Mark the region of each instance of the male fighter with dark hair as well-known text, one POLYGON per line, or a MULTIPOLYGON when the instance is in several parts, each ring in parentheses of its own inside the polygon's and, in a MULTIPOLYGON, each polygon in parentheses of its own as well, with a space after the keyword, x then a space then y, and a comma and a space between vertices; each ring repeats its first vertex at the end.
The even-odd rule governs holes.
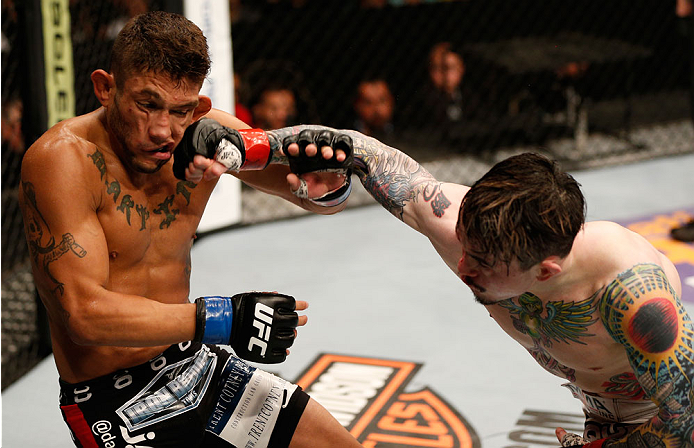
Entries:
MULTIPOLYGON (((545 370, 568 380, 566 386, 583 404, 586 420, 583 438, 558 428, 557 435, 563 446, 583 445, 626 448, 657 447, 692 447, 694 442, 694 324, 680 302, 681 282, 673 263, 639 235, 611 222, 584 222, 585 209, 584 198, 577 182, 549 159, 535 154, 521 154, 498 163, 471 187, 438 181, 409 156, 376 140, 351 131, 341 131, 353 140, 354 169, 367 191, 392 214, 428 238, 445 262, 470 289, 506 333, 518 341, 545 370)), ((319 126, 304 126, 279 132, 296 136, 284 141, 293 171, 300 174, 306 171, 305 162, 311 158, 318 167, 323 163, 317 155, 329 150, 312 145, 309 136, 327 129, 319 126)), ((220 168, 209 160, 195 157, 193 175, 215 175, 220 168)), ((293 191, 312 179, 309 175, 288 174, 287 180, 293 191)))
POLYGON ((217 178, 196 184, 175 178, 171 154, 193 121, 201 130, 208 117, 238 131, 234 147, 227 146, 226 167, 247 184, 319 213, 334 213, 344 207, 339 200, 320 198, 333 186, 344 192, 344 177, 334 173, 321 174, 321 183, 307 182, 302 200, 291 194, 284 180, 289 168, 280 164, 278 139, 261 131, 252 130, 231 115, 212 109, 210 99, 198 94, 210 65, 205 37, 193 23, 178 15, 155 11, 133 18, 115 40, 110 71, 96 70, 92 75, 95 93, 102 106, 96 111, 56 124, 31 146, 23 159, 20 198, 36 287, 48 311, 54 355, 60 378, 60 408, 77 447, 248 447, 287 446, 296 447, 361 446, 326 410, 294 385, 243 362, 214 344, 232 345, 237 355, 251 361, 269 363, 282 362, 295 337, 295 327, 306 324, 306 317, 296 315, 308 305, 281 293, 250 292, 229 297, 205 297, 189 302, 190 251, 198 224, 217 178))

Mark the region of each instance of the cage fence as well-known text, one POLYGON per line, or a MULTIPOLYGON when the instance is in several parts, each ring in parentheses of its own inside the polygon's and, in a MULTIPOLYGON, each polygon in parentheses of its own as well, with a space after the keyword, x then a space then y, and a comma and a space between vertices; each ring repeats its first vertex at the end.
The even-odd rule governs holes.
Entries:
MULTIPOLYGON (((694 128, 692 124, 692 17, 677 17, 674 2, 647 0, 588 2, 577 0, 528 0, 513 2, 501 0, 408 1, 400 0, 324 2, 315 0, 229 0, 234 63, 236 114, 251 125, 266 129, 304 123, 318 123, 337 128, 358 129, 411 155, 442 181, 471 183, 502 158, 523 151, 541 152, 559 160, 567 169, 577 170, 694 152, 694 128)), ((22 221, 17 202, 21 156, 30 142, 22 128, 22 108, 27 79, 22 73, 22 34, 39 31, 21 28, 21 2, 8 0, 2 3, 2 389, 21 376, 46 353, 45 321, 32 283, 22 221)), ((77 115, 97 109, 89 74, 96 68, 108 68, 108 53, 118 31, 131 16, 148 9, 163 9, 171 2, 145 0, 128 2, 72 0, 70 6, 77 115)), ((242 224, 252 224, 301 215, 306 212, 273 196, 242 188, 242 224)), ((358 184, 349 200, 350 208, 375 203, 358 184)))

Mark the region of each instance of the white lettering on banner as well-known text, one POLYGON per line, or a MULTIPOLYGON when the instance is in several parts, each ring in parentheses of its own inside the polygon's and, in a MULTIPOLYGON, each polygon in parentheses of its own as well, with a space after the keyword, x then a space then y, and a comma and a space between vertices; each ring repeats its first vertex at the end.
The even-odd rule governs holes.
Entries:
POLYGON ((370 399, 377 395, 393 372, 394 368, 388 367, 336 362, 306 391, 311 397, 322 405, 344 426, 348 426, 356 416, 362 412, 370 399))

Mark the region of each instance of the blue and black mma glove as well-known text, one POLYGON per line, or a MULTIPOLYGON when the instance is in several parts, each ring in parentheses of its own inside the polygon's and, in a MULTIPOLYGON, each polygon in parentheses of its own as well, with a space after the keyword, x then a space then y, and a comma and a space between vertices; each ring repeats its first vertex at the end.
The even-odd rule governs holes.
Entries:
POLYGON ((298 315, 295 311, 296 305, 294 297, 274 292, 247 292, 228 297, 211 296, 196 299, 196 328, 194 341, 210 344, 230 345, 238 357, 253 362, 270 364, 283 362, 286 358, 286 350, 292 345, 295 338, 295 329, 298 324, 298 315))
MULTIPOLYGON (((339 205, 347 199, 352 190, 351 177, 354 162, 353 155, 353 142, 350 136, 338 131, 326 130, 304 130, 297 134, 285 137, 282 143, 284 152, 288 159, 291 171, 298 176, 311 172, 333 172, 345 175, 345 184, 319 198, 308 199, 318 205, 328 207, 339 205), (334 149, 333 157, 325 160, 321 155, 321 147, 330 146, 334 149), (306 147, 311 144, 315 144, 318 148, 318 155, 312 157, 306 156, 306 147), (293 143, 297 143, 299 147, 299 153, 295 156, 289 154, 286 148, 293 143), (337 159, 337 150, 342 150, 346 154, 345 160, 340 163, 337 159)), ((307 192, 303 192, 296 195, 300 197, 305 197, 307 192)))
POLYGON ((268 166, 271 156, 271 148, 267 133, 260 129, 248 129, 236 130, 222 125, 212 118, 201 118, 186 129, 182 140, 174 151, 174 161, 173 170, 176 177, 181 180, 185 180, 185 169, 197 154, 221 163, 230 171, 261 170, 268 166))

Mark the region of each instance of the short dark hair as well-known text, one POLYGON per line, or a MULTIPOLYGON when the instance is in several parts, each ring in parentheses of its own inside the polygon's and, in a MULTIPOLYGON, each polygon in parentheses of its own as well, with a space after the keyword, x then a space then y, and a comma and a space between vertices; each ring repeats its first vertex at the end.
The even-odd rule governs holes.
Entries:
POLYGON ((207 41, 201 30, 192 22, 181 15, 162 11, 152 11, 134 17, 125 25, 116 38, 111 52, 110 71, 114 75, 117 85, 122 87, 125 79, 133 73, 141 73, 149 71, 168 76, 175 81, 186 79, 201 85, 209 72, 210 62, 207 41))
POLYGON ((569 174, 560 169, 557 163, 539 154, 524 153, 499 162, 474 184, 465 196, 461 206, 456 230, 463 233, 470 249, 488 259, 492 265, 498 261, 509 264, 516 258, 519 262, 522 270, 526 270, 550 256, 564 257, 570 253, 575 238, 585 222, 586 205, 579 183, 569 174))

